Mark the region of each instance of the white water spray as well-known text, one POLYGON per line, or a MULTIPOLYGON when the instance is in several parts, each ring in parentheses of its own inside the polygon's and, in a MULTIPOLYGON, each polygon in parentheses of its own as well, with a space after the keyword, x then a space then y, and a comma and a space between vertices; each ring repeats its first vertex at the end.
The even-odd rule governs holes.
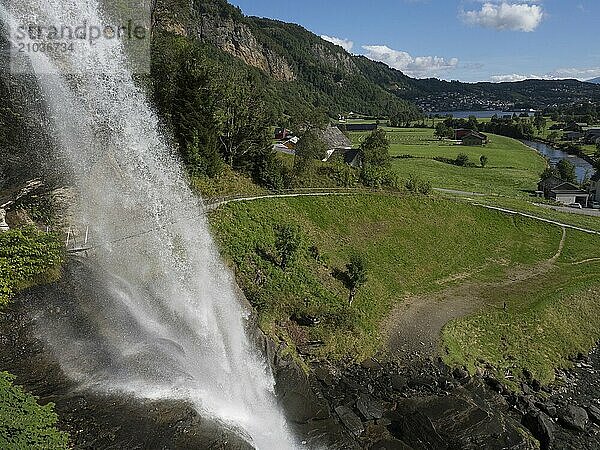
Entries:
MULTIPOLYGON (((93 44, 79 41, 72 52, 63 53, 58 60, 39 52, 31 52, 29 58, 43 94, 62 155, 76 175, 75 183, 80 195, 80 221, 91 226, 91 235, 108 243, 142 230, 154 230, 139 237, 103 246, 94 252, 93 261, 108 275, 104 281, 111 298, 111 304, 96 304, 90 315, 102 341, 74 340, 66 331, 51 333, 49 339, 66 373, 85 386, 101 390, 118 390, 153 399, 164 398, 189 400, 202 412, 243 430, 258 449, 294 448, 295 444, 274 396, 274 381, 267 364, 250 343, 245 328, 247 314, 236 296, 234 280, 220 259, 210 234, 200 203, 187 186, 180 167, 158 130, 158 123, 143 94, 133 81, 121 43, 114 40, 99 40, 93 44), (101 361, 93 356, 102 353, 101 361)), ((0 0, 2 21, 12 27, 30 23, 56 25, 105 24, 98 0, 0 0)))

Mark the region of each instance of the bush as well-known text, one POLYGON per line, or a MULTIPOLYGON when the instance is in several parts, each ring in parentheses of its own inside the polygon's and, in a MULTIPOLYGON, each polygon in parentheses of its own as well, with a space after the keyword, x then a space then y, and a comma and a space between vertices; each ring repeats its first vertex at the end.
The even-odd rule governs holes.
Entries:
POLYGON ((459 153, 455 161, 455 164, 458 166, 464 167, 468 166, 470 162, 469 159, 468 155, 464 153, 459 153))
POLYGON ((361 170, 360 177, 360 182, 367 187, 378 189, 384 187, 395 189, 399 187, 398 175, 392 170, 384 167, 366 166, 361 170))
POLYGON ((432 186, 429 181, 425 181, 414 175, 411 175, 405 184, 406 189, 410 192, 417 194, 429 195, 432 190, 432 186))
POLYGON ((294 261, 300 248, 302 241, 301 233, 298 227, 290 224, 285 224, 283 225, 277 225, 274 230, 275 234, 275 247, 279 256, 281 269, 285 271, 288 266, 294 261))
POLYGON ((58 269, 63 260, 62 246, 56 236, 38 231, 34 226, 20 229, 15 229, 0 234, 0 306, 7 303, 11 296, 17 292, 41 281, 51 281, 58 277, 58 269))
POLYGON ((21 388, 11 384, 15 377, 5 372, 0 372, 0 449, 50 449, 55 450, 68 449, 68 434, 60 431, 55 427, 58 418, 53 410, 54 405, 50 403, 44 406, 37 404, 35 396, 25 393, 21 388))
POLYGON ((337 186, 349 188, 355 186, 358 181, 357 173, 355 169, 348 165, 343 163, 336 163, 332 168, 330 173, 330 177, 335 181, 337 186))

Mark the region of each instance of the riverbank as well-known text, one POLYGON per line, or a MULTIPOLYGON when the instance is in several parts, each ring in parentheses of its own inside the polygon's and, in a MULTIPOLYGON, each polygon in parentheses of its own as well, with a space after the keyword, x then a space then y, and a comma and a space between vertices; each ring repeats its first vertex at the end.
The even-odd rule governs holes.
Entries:
POLYGON ((537 137, 530 140, 522 140, 522 142, 529 146, 526 142, 531 142, 543 144, 548 146, 554 149, 565 153, 569 155, 575 156, 587 162, 592 167, 594 163, 594 159, 590 156, 581 151, 576 151, 572 145, 567 144, 563 144, 540 137, 537 137))

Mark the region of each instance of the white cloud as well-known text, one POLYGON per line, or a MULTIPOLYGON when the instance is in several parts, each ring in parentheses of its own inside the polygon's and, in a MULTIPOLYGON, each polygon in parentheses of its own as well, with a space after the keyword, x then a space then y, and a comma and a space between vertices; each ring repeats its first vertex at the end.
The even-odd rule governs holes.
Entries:
POLYGON ((588 68, 584 69, 578 68, 563 68, 544 74, 515 74, 495 75, 490 77, 491 82, 508 82, 521 81, 529 79, 547 80, 576 79, 582 81, 586 81, 596 77, 600 77, 600 67, 596 68, 588 68))
POLYGON ((543 7, 531 1, 527 2, 511 3, 504 1, 500 3, 488 1, 483 4, 479 10, 464 11, 462 15, 465 22, 472 25, 476 25, 497 30, 504 30, 530 32, 534 31, 541 23, 544 17, 543 7))
POLYGON ((319 36, 324 40, 339 46, 341 47, 348 52, 351 52, 354 46, 354 42, 350 40, 346 39, 342 39, 335 37, 324 35, 319 36))
POLYGON ((410 76, 419 78, 436 76, 440 73, 457 68, 459 62, 457 58, 452 58, 448 59, 435 56, 419 56, 415 57, 406 52, 392 49, 385 45, 371 45, 362 47, 367 52, 365 56, 370 59, 384 63, 391 67, 399 70, 410 76))

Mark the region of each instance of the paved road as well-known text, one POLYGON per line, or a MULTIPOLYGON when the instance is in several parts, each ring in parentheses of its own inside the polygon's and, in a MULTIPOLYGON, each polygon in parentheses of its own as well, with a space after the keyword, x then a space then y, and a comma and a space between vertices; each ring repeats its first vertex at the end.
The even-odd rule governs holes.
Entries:
POLYGON ((545 205, 547 204, 532 203, 536 206, 557 211, 574 214, 590 216, 595 217, 600 217, 600 210, 587 208, 585 209, 572 208, 559 206, 545 205))
POLYGON ((565 228, 583 232, 590 234, 600 235, 600 232, 579 227, 563 223, 556 221, 535 216, 531 214, 521 212, 498 207, 491 206, 477 203, 473 203, 473 205, 513 215, 518 215, 532 219, 555 225, 565 228))
POLYGON ((241 202, 258 200, 262 199, 279 198, 301 197, 314 196, 346 196, 351 195, 364 194, 366 191, 359 191, 355 192, 315 192, 301 193, 279 194, 268 194, 256 196, 235 198, 224 199, 205 204, 205 209, 208 211, 214 210, 223 205, 234 202, 241 202))
POLYGON ((487 194, 475 192, 471 192, 458 190, 439 188, 434 188, 432 189, 438 192, 464 196, 484 197, 489 196, 496 196, 498 195, 491 194, 487 194))

